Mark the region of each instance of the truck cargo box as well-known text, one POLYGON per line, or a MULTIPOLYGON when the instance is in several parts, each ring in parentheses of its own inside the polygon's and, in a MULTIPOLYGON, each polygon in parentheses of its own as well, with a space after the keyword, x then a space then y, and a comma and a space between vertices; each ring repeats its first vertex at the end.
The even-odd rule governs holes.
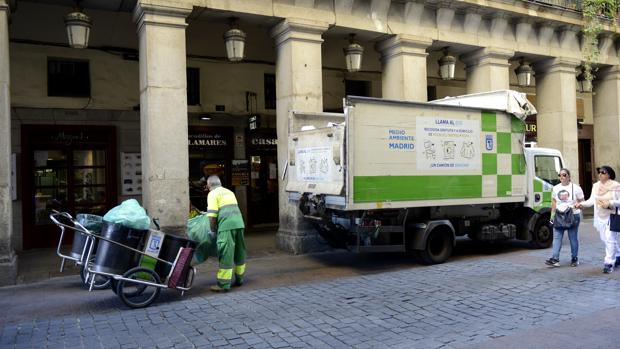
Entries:
MULTIPOLYGON (((468 100, 447 99, 429 103, 419 103, 360 97, 346 97, 344 114, 314 115, 293 112, 291 116, 289 139, 289 153, 286 190, 294 197, 306 193, 313 195, 324 195, 328 206, 344 210, 382 209, 412 207, 517 202, 524 202, 526 193, 525 158, 523 153, 524 133, 524 122, 514 115, 524 117, 536 111, 523 96, 512 91, 497 91, 505 94, 506 105, 483 109, 469 106, 468 100)), ((492 100, 502 100, 495 95, 492 100)), ((485 98, 483 93, 476 98, 485 98)))

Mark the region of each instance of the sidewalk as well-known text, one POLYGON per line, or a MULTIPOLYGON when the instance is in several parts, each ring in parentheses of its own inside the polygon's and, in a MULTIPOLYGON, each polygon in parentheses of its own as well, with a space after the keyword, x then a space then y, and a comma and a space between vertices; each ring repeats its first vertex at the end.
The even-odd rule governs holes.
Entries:
MULTIPOLYGON (((40 249, 23 251, 18 254, 18 279, 17 284, 26 284, 43 281, 53 278, 74 275, 79 275, 79 268, 69 261, 65 265, 65 271, 61 273, 60 268, 61 259, 56 254, 56 248, 50 248, 46 249, 40 249)), ((279 250, 275 244, 275 240, 276 230, 267 230, 266 229, 250 232, 246 232, 245 236, 248 259, 291 256, 289 253, 279 250)), ((207 272, 214 268, 214 259, 211 259, 206 262, 198 266, 198 271, 202 273, 207 272)), ((585 219, 592 218, 593 214, 593 210, 590 208, 582 210, 585 219)), ((70 250, 70 244, 62 247, 65 254, 70 250)), ((342 250, 339 250, 340 253, 346 253, 342 250)))
MULTIPOLYGON (((61 258, 56 255, 56 247, 52 248, 29 250, 18 253, 18 271, 17 284, 26 284, 43 281, 48 279, 72 275, 79 275, 79 267, 70 261, 65 262, 65 271, 60 273, 61 258)), ((257 232, 246 233, 245 237, 248 256, 248 259, 270 257, 287 255, 289 254, 276 248, 275 241, 275 231, 259 231, 257 232)), ((68 254, 71 246, 66 244, 62 249, 63 254, 68 254)), ((213 262, 213 260, 205 262, 208 263, 213 262)))

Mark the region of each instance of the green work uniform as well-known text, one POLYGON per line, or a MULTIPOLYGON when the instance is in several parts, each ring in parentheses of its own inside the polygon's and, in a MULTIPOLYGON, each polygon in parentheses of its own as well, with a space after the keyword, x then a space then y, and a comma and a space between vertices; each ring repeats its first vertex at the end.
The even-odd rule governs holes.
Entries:
POLYGON ((217 275, 218 286, 225 289, 229 289, 231 285, 233 268, 237 285, 242 284, 246 266, 245 261, 246 255, 244 237, 244 222, 235 196, 233 192, 221 186, 210 191, 207 198, 208 203, 207 216, 217 218, 217 242, 219 265, 219 269, 217 275))

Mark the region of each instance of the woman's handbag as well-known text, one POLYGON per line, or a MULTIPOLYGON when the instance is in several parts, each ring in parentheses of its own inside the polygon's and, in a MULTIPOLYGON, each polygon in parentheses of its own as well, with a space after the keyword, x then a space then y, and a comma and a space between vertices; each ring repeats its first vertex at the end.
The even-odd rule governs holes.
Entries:
POLYGON ((619 232, 620 232, 620 215, 618 215, 618 208, 616 208, 615 214, 610 214, 609 223, 610 221, 610 231, 619 232))
MULTIPOLYGON (((573 227, 576 223, 576 219, 572 209, 573 208, 569 207, 563 212, 556 210, 554 220, 553 222, 554 228, 564 229, 568 229, 573 227)), ((573 193, 571 198, 575 197, 574 196, 574 183, 571 188, 573 193)))
MULTIPOLYGON (((568 229, 573 227, 576 221, 573 212, 572 208, 569 207, 563 212, 556 210, 554 221, 554 228, 564 229, 568 229)), ((620 216, 618 216, 619 220, 620 225, 620 216)))

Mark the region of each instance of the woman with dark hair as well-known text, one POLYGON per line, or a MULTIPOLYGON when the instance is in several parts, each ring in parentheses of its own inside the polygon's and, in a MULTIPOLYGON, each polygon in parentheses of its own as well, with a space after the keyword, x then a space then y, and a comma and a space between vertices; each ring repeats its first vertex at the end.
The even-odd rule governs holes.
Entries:
POLYGON ((614 268, 620 265, 620 248, 617 242, 617 233, 610 231, 609 224, 609 216, 613 212, 611 202, 614 198, 614 191, 620 190, 620 183, 615 181, 615 172, 610 166, 604 165, 596 169, 600 180, 593 184, 593 186, 590 198, 583 202, 577 204, 577 207, 590 207, 594 206, 594 214, 593 225, 599 233, 600 239, 605 243, 605 253, 603 273, 609 273, 613 272, 614 268))
POLYGON ((581 219, 581 211, 575 205, 584 200, 584 193, 580 186, 571 182, 570 171, 566 168, 562 168, 559 173, 560 183, 554 186, 552 193, 552 200, 551 215, 553 220, 554 215, 558 212, 562 214, 571 209, 575 220, 572 225, 567 228, 554 225, 553 232, 552 255, 545 263, 549 266, 556 267, 560 266, 559 260, 564 232, 567 230, 571 248, 571 266, 574 267, 578 266, 578 250, 579 246, 578 241, 578 230, 581 219))

